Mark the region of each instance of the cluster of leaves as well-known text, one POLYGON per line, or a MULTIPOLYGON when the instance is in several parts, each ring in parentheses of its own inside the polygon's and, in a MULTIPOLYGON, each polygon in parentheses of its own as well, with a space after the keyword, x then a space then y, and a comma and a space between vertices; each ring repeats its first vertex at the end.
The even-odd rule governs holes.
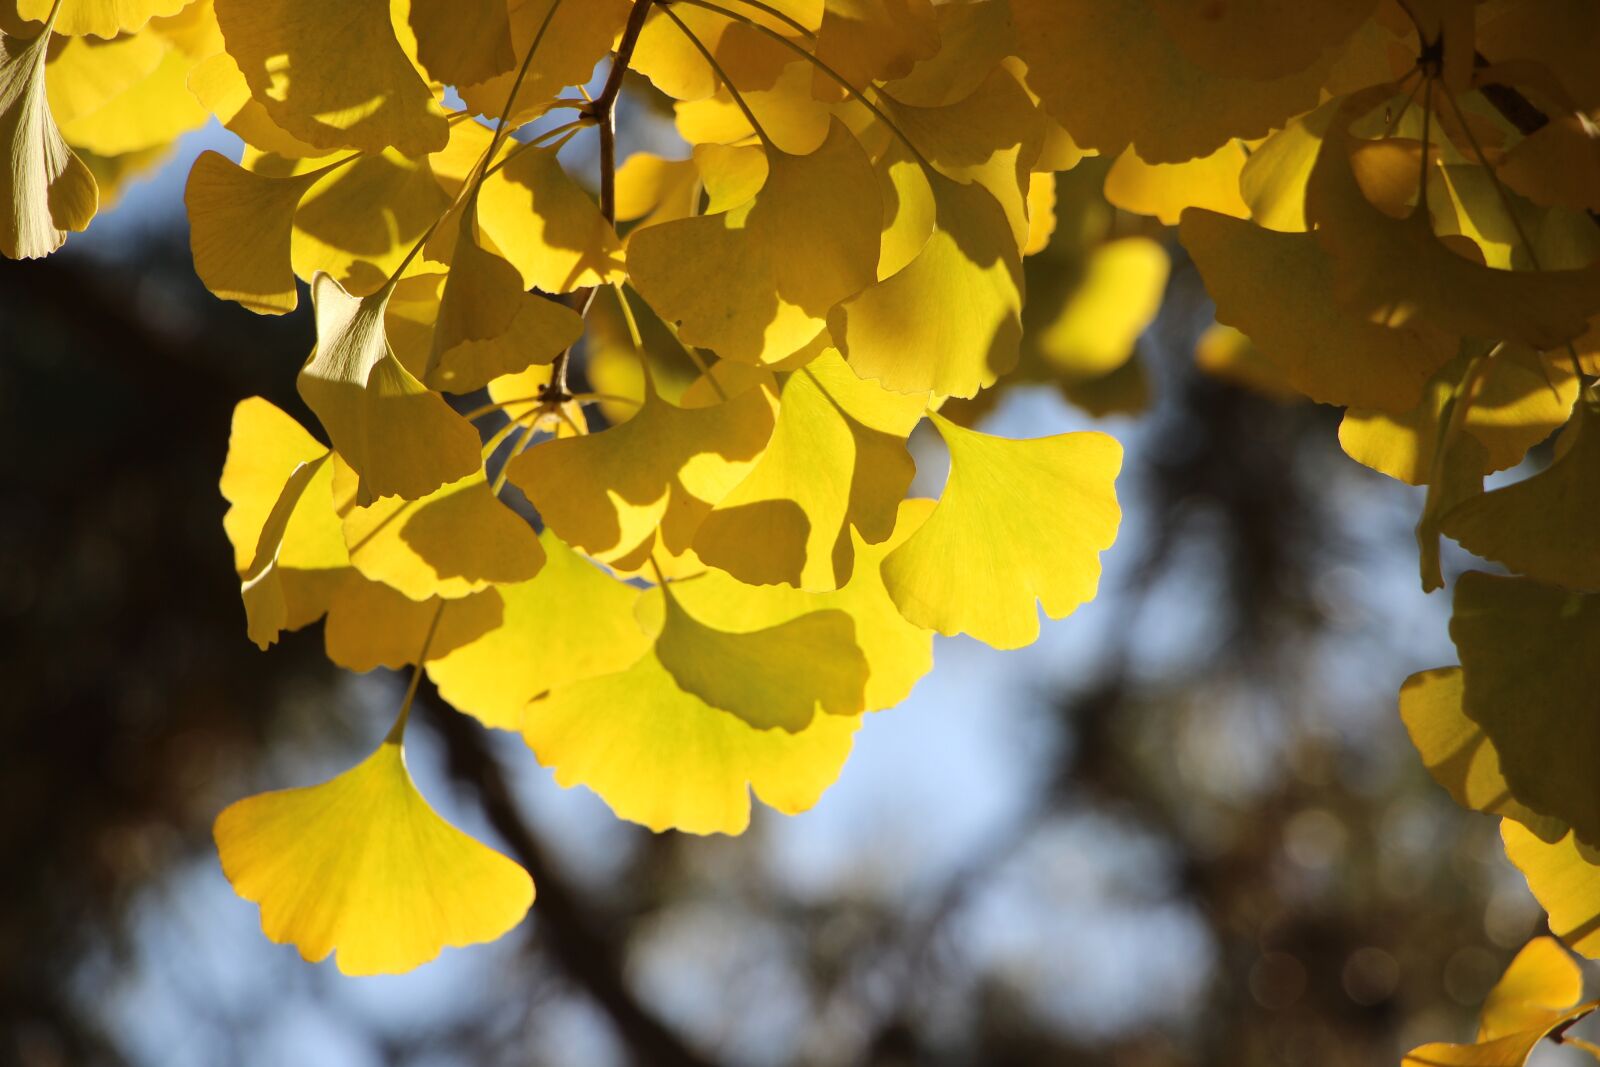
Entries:
POLYGON ((397 723, 372 758, 326 785, 243 800, 217 821, 224 867, 240 893, 260 903, 267 934, 356 973, 400 969, 513 926, 533 898, 524 872, 431 813, 400 758, 410 700, 425 670, 451 705, 492 727, 519 731, 561 783, 587 785, 626 820, 698 833, 742 831, 751 793, 783 812, 803 811, 837 776, 863 712, 894 706, 929 668, 935 631, 1014 649, 1091 597, 1118 524, 1116 442, 1093 432, 1014 442, 970 429, 1002 381, 1049 381, 1096 413, 1138 406, 1134 341, 1159 308, 1168 254, 1150 235, 1113 237, 1106 203, 1175 231, 1218 306, 1196 360, 1259 389, 1345 407, 1339 440, 1356 461, 1428 491, 1418 532, 1424 587, 1439 588, 1441 535, 1517 573, 1461 579, 1453 628, 1463 666, 1410 680, 1401 707, 1429 767, 1463 804, 1507 817, 1507 845, 1570 945, 1600 956, 1600 815, 1585 768, 1599 747, 1600 409, 1587 377, 1600 371, 1600 83, 1591 60, 1600 22, 1584 0, 1256 0, 1198 5, 1172 0, 348 0, 8 0, 0 6, 0 125, 9 137, 0 252, 43 256, 93 216, 97 192, 212 115, 246 144, 240 161, 203 154, 186 188, 196 271, 215 294, 267 315, 291 311, 309 282, 318 339, 298 382, 330 445, 260 398, 240 404, 222 484, 251 637, 261 646, 323 618, 328 657, 349 669, 415 668, 397 723), (618 168, 614 109, 623 86, 672 113, 686 158, 635 153, 618 168), (915 469, 906 439, 926 420, 949 447, 950 475, 938 502, 907 499, 915 469), (598 198, 562 164, 562 148, 586 128, 599 131, 598 198), (1557 431, 1554 463, 1526 480, 1485 493, 1484 476, 1516 465, 1557 431), (583 91, 608 55, 604 86, 583 91))

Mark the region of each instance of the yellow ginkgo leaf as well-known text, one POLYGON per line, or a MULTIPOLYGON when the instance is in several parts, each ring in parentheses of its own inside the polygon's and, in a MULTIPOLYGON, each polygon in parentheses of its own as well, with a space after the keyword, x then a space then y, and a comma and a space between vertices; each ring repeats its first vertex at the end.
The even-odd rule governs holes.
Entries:
POLYGON ((1192 208, 1184 213, 1180 231, 1183 244, 1192 256, 1217 307, 1217 320, 1242 330, 1297 389, 1318 402, 1404 412, 1418 405, 1430 376, 1456 352, 1457 339, 1416 320, 1385 325, 1357 317, 1328 298, 1336 272, 1334 264, 1312 235, 1276 232, 1211 211, 1192 208))
POLYGON ((1513 571, 1545 583, 1600 593, 1600 444, 1600 415, 1581 405, 1570 445, 1547 469, 1527 479, 1469 499, 1442 517, 1441 530, 1477 556, 1504 564, 1513 571))
POLYGON ((628 241, 628 269, 632 284, 664 321, 676 324, 683 343, 710 348, 725 358, 748 362, 775 362, 805 346, 826 326, 829 311, 874 281, 882 211, 877 181, 865 152, 842 124, 835 123, 825 142, 813 153, 801 156, 770 150, 766 182, 750 200, 725 212, 673 221, 633 231, 628 241))
POLYGON ((1540 350, 1555 348, 1587 331, 1589 317, 1600 312, 1600 265, 1559 271, 1514 271, 1491 268, 1458 255, 1434 235, 1428 213, 1419 209, 1402 219, 1392 217, 1365 198, 1350 159, 1355 142, 1349 130, 1353 122, 1385 104, 1398 92, 1394 85, 1382 85, 1354 94, 1344 102, 1328 133, 1308 184, 1306 210, 1317 237, 1334 262, 1331 294, 1346 310, 1364 318, 1391 323, 1417 317, 1444 331, 1474 338, 1518 341, 1540 350))
MULTIPOLYGON (((932 0, 826 0, 816 36, 815 54, 854 86, 864 86, 908 76, 917 62, 937 54, 940 46, 939 26, 932 0)), ((817 95, 841 93, 837 84, 819 74, 816 81, 817 95)))
POLYGON ((45 21, 56 7, 60 8, 52 28, 55 33, 72 36, 88 35, 108 39, 140 30, 153 18, 178 14, 193 0, 16 0, 15 6, 19 16, 26 21, 45 21))
POLYGON ((523 736, 541 763, 552 768, 561 786, 584 785, 600 796, 618 817, 658 830, 674 829, 695 834, 741 834, 749 823, 751 790, 765 803, 788 815, 811 808, 837 777, 850 751, 859 716, 818 715, 804 731, 759 730, 683 691, 652 651, 624 671, 559 688, 527 706, 523 736))
POLYGON ((521 273, 525 286, 556 294, 619 281, 623 279, 622 244, 589 195, 562 169, 555 147, 521 149, 483 183, 478 199, 478 223, 502 254, 521 273))
MULTIPOLYGON (((178 137, 205 124, 210 114, 186 88, 195 59, 176 46, 166 45, 158 63, 152 69, 92 109, 80 111, 69 118, 58 112, 56 116, 63 137, 79 149, 108 156, 134 152, 168 144, 178 137)), ((152 28, 141 34, 165 42, 152 28)))
POLYGON ((511 22, 506 0, 410 0, 409 21, 417 43, 417 58, 433 80, 449 85, 460 86, 484 82, 513 69, 518 59, 513 46, 511 22))
POLYGON ((61 39, 54 42, 46 67, 45 80, 51 111, 58 125, 64 125, 79 117, 92 114, 151 75, 173 47, 160 33, 151 31, 124 35, 111 40, 83 37, 61 39))
POLYGON ((1030 176, 1027 195, 1027 206, 1029 225, 1028 238, 1021 251, 1025 257, 1035 255, 1045 250, 1054 234, 1057 223, 1055 214, 1056 194, 1055 186, 1056 178, 1054 173, 1037 171, 1030 176))
POLYGON ((1548 914, 1550 929, 1571 948, 1591 959, 1600 959, 1600 851, 1583 843, 1571 832, 1554 842, 1546 842, 1519 822, 1507 819, 1501 822, 1501 833, 1508 858, 1525 876, 1531 892, 1548 914))
MULTIPOLYGON (((1497 355, 1483 377, 1463 428, 1484 447, 1482 475, 1517 465, 1530 449, 1567 421, 1578 393, 1578 381, 1563 353, 1540 354, 1521 346, 1508 345, 1497 355)), ((1340 446, 1356 461, 1409 484, 1427 484, 1434 468, 1436 452, 1448 406, 1469 364, 1463 353, 1436 372, 1426 384, 1421 402, 1410 411, 1398 414, 1352 407, 1347 411, 1339 430, 1340 446)))
POLYGON ((1498 753, 1480 726, 1467 717, 1463 707, 1462 673, 1458 666, 1413 673, 1402 686, 1399 695, 1399 715, 1431 776, 1463 807, 1519 821, 1547 840, 1557 840, 1568 830, 1560 821, 1539 815, 1517 801, 1501 774, 1498 753))
POLYGON ((665 612, 654 654, 682 690, 758 729, 800 732, 810 725, 817 710, 834 715, 856 715, 864 710, 868 664, 856 640, 854 620, 846 612, 820 609, 771 626, 734 632, 708 625, 693 617, 665 585, 665 612))
POLYGON ((250 88, 275 123, 299 139, 325 149, 352 148, 372 153, 391 146, 410 157, 444 148, 449 132, 442 109, 396 38, 389 0, 347 0, 333 8, 318 0, 216 0, 215 9, 228 49, 250 88))
POLYGON ((1584 842, 1600 843, 1600 805, 1596 805, 1592 767, 1600 752, 1600 657, 1589 653, 1600 646, 1600 596, 1565 591, 1523 579, 1468 572, 1458 581, 1450 630, 1462 662, 1465 714, 1482 727, 1499 755, 1502 772, 1514 796, 1532 810, 1568 823, 1584 842))
POLYGON ((1259 225, 1275 231, 1300 233, 1311 229, 1305 217, 1305 191, 1325 136, 1339 112, 1341 99, 1333 99, 1313 110, 1297 117, 1269 137, 1252 152, 1239 174, 1239 193, 1250 209, 1250 217, 1259 225))
POLYGON ((46 55, 51 33, 47 30, 31 40, 0 33, 0 144, 6 145, 6 158, 0 174, 0 254, 12 259, 31 259, 48 255, 64 243, 68 231, 82 231, 98 208, 98 189, 92 173, 65 142, 51 114, 45 82, 46 55))
MULTIPOLYGON (((679 134, 691 144, 734 144, 756 135, 758 128, 765 140, 783 152, 799 155, 815 152, 826 140, 831 126, 828 104, 813 95, 814 67, 809 61, 752 27, 706 12, 724 23, 715 37, 715 53, 721 57, 725 72, 740 92, 738 102, 719 78, 714 92, 698 99, 680 101, 674 109, 679 134)), ((698 49, 690 41, 691 62, 708 68, 698 49)), ((681 29, 672 24, 671 33, 687 40, 681 29)))
POLYGON ((1012 0, 1019 53, 1028 62, 1031 86, 1079 145, 1111 154, 1131 145, 1147 163, 1176 163, 1208 155, 1233 138, 1260 138, 1318 102, 1318 90, 1329 66, 1326 58, 1288 70, 1283 76, 1264 80, 1219 73, 1192 60, 1167 26, 1157 6, 1145 0, 1012 0))
POLYGON ((940 45, 937 52, 917 62, 909 74, 893 81, 885 88, 889 96, 902 103, 922 107, 943 107, 960 101, 978 89, 990 72, 1008 56, 1015 54, 1015 34, 1008 3, 973 3, 969 4, 944 4, 935 8, 940 45))
MULTIPOLYGON (((508 114, 518 116, 558 94, 566 86, 587 84, 599 60, 611 49, 633 6, 630 0, 509 0, 509 14, 512 51, 520 65, 538 39, 538 46, 508 114)), ((481 82, 458 86, 469 109, 495 119, 502 115, 517 74, 514 68, 481 82)), ((453 11, 450 2, 441 2, 440 7, 453 11)), ((475 24, 461 19, 469 28, 475 24)))
POLYGON ((1240 175, 1249 157, 1240 142, 1229 142, 1209 155, 1175 164, 1148 164, 1129 148, 1119 155, 1106 176, 1104 194, 1109 203, 1126 211, 1156 217, 1165 225, 1177 225, 1184 208, 1195 207, 1238 218, 1250 218, 1250 210, 1240 193, 1240 175))
POLYGON ((336 951, 339 971, 353 975, 404 972, 434 958, 445 946, 462 946, 495 939, 520 922, 535 898, 532 880, 519 865, 451 826, 428 805, 410 778, 399 741, 387 741, 362 763, 324 784, 257 795, 234 803, 218 816, 213 830, 224 872, 240 896, 260 905, 263 932, 274 942, 294 944, 307 961, 319 961, 336 951))
POLYGON ((688 217, 695 212, 701 187, 698 169, 693 161, 668 159, 648 152, 636 152, 625 160, 615 173, 617 219, 622 222, 640 221, 642 227, 688 217))
POLYGON ((519 454, 509 465, 509 479, 528 496, 544 521, 565 541, 597 559, 621 559, 661 527, 674 554, 685 548, 705 514, 743 479, 762 452, 773 430, 773 404, 764 387, 748 390, 723 403, 701 408, 679 408, 650 391, 635 418, 598 434, 544 442, 519 454))
POLYGON ((611 577, 570 549, 547 528, 540 538, 546 552, 546 564, 532 580, 496 588, 503 603, 503 620, 491 633, 428 662, 428 673, 450 705, 497 729, 521 730, 526 704, 541 693, 625 669, 648 651, 651 639, 634 614, 640 591, 611 577))
POLYGON ((1532 939, 1518 954, 1489 995, 1482 1010, 1478 1035, 1472 1045, 1433 1043, 1412 1050, 1404 1059, 1401 1067, 1522 1067, 1537 1045, 1556 1028, 1568 1025, 1595 1010, 1596 1003, 1579 1004, 1583 984, 1581 971, 1557 940, 1548 937, 1532 939))
POLYGON ((785 586, 752 587, 721 570, 708 570, 672 585, 674 596, 704 624, 726 629, 775 626, 817 611, 839 611, 855 621, 855 638, 869 670, 864 695, 865 711, 890 708, 901 702, 933 665, 932 632, 907 621, 899 612, 885 589, 881 572, 882 559, 907 539, 922 523, 935 505, 932 500, 914 499, 901 502, 892 536, 878 544, 869 544, 858 531, 850 533, 857 565, 847 584, 835 591, 816 593, 785 586))
POLYGON ((357 500, 364 505, 386 495, 418 499, 481 468, 480 441, 474 427, 424 386, 393 355, 384 332, 384 313, 392 288, 362 299, 351 296, 331 277, 320 273, 311 286, 317 321, 318 346, 298 376, 299 392, 324 426, 338 452, 361 477, 357 500))
POLYGON ((1160 243, 1144 236, 1112 240, 1093 249, 1085 261, 1078 283, 1055 318, 1040 328, 1030 340, 1047 365, 1078 381, 1109 375, 1129 360, 1139 337, 1153 321, 1160 308, 1170 270, 1169 256, 1160 243))
MULTIPOLYGON (((456 599, 495 585, 523 582, 535 577, 545 558, 538 538, 528 523, 499 500, 480 469, 415 501, 387 495, 367 506, 351 506, 343 516, 343 532, 353 566, 368 578, 390 586, 413 600, 456 599)), ((355 476, 346 470, 352 484, 355 476)))
POLYGON ((366 672, 381 667, 397 670, 414 663, 426 648, 429 662, 475 642, 498 629, 503 619, 503 604, 496 589, 488 589, 457 600, 415 601, 382 583, 370 581, 352 569, 346 571, 329 599, 324 630, 324 647, 328 660, 349 671, 366 672))
POLYGON ((898 126, 938 172, 963 184, 976 182, 988 190, 1004 210, 1019 249, 1026 245, 1029 232, 1027 196, 1031 171, 1043 145, 1046 121, 1014 72, 1004 66, 995 68, 973 93, 946 107, 915 107, 889 100, 890 110, 898 126))
POLYGON ((219 487, 229 506, 222 523, 233 549, 247 616, 247 633, 261 648, 269 647, 283 630, 299 629, 321 617, 349 566, 333 498, 333 472, 327 448, 316 441, 289 416, 261 397, 243 400, 235 407, 228 453, 219 487))
POLYGON ((909 621, 948 635, 965 633, 998 649, 1019 648, 1038 638, 1038 605, 1052 618, 1062 618, 1095 595, 1100 575, 1099 554, 1113 544, 1121 518, 1113 484, 1123 461, 1121 445, 1103 433, 1083 432, 1030 440, 1010 440, 967 430, 937 415, 930 417, 950 449, 951 469, 943 494, 928 520, 883 562, 883 580, 893 600, 909 621))
POLYGON ((334 165, 279 179, 250 172, 213 151, 201 152, 189 172, 185 194, 195 272, 213 294, 263 314, 281 314, 294 310, 299 298, 290 255, 295 212, 305 193, 334 165))
POLYGON ((253 148, 287 158, 303 158, 324 155, 324 150, 300 140, 277 125, 260 102, 254 99, 235 61, 224 51, 203 58, 190 72, 188 86, 199 102, 228 129, 253 148))
POLYGON ((880 281, 897 273, 909 264, 924 250, 937 224, 938 207, 934 198, 934 189, 921 162, 898 140, 891 140, 874 163, 884 210, 880 250, 876 276, 880 281))
POLYGON ((832 590, 850 579, 854 556, 847 526, 854 525, 872 541, 881 541, 892 532, 896 508, 916 472, 904 442, 924 412, 926 396, 894 394, 857 377, 832 349, 791 375, 783 386, 778 417, 770 443, 752 472, 705 517, 693 545, 702 560, 752 584, 785 583, 814 590, 832 590))
POLYGON ((1020 253, 1000 205, 981 184, 963 185, 935 172, 927 174, 935 205, 936 225, 923 247, 901 270, 840 305, 829 317, 829 333, 856 373, 896 392, 970 397, 1016 366, 1024 285, 1020 253))

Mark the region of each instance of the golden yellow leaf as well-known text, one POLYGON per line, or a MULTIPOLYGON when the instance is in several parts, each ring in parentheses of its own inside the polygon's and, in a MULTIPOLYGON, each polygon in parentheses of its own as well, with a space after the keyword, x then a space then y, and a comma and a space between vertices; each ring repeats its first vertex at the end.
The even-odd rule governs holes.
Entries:
POLYGON ((371 581, 352 569, 346 571, 329 598, 324 633, 324 651, 330 661, 347 670, 365 672, 381 667, 398 670, 415 662, 426 644, 428 662, 440 658, 495 631, 503 621, 503 605, 496 589, 490 589, 456 600, 416 601, 382 583, 371 581))
POLYGON ((1152 0, 1166 32, 1186 57, 1220 77, 1269 80, 1291 75, 1314 64, 1326 50, 1345 41, 1372 12, 1376 0, 1233 0, 1220 4, 1200 4, 1179 0, 1152 0))
POLYGON ((1149 163, 1176 163, 1210 154, 1230 140, 1260 138, 1318 102, 1318 90, 1329 65, 1326 57, 1267 81, 1219 73, 1192 60, 1163 18, 1163 12, 1147 0, 1012 0, 1019 53, 1028 63, 1031 86, 1079 145, 1111 155, 1130 145, 1149 163))
POLYGON ((506 0, 409 0, 409 22, 417 43, 417 57, 424 69, 438 82, 458 86, 484 82, 513 69, 518 59, 513 46, 511 22, 506 0))
POLYGON ((1502 772, 1515 797, 1531 809, 1566 822, 1585 842, 1600 842, 1600 806, 1596 806, 1592 768, 1600 748, 1600 659, 1589 653, 1600 646, 1600 597, 1561 590, 1527 580, 1468 572, 1457 583, 1450 631, 1462 661, 1465 714, 1482 727, 1499 755, 1502 772))
POLYGON ((883 579, 892 598, 909 622, 949 635, 965 633, 996 648, 1019 648, 1038 637, 1038 602, 1050 618, 1062 618, 1095 595, 1100 575, 1099 553, 1112 545, 1121 519, 1113 486, 1123 458, 1119 443, 1100 433, 1072 433, 1031 440, 1011 440, 977 433, 934 414, 931 418, 949 448, 952 468, 942 496, 927 521, 883 562, 883 579))
POLYGON ((725 629, 777 625, 816 611, 835 610, 849 615, 855 621, 855 637, 869 669, 864 695, 865 710, 889 709, 902 701, 933 665, 932 632, 906 621, 890 599, 881 574, 881 561, 920 526, 934 506, 934 501, 915 499, 902 502, 891 537, 872 545, 858 532, 850 532, 856 564, 847 584, 832 592, 808 592, 788 586, 751 587, 721 570, 709 570, 673 584, 673 595, 703 623, 725 629))
POLYGON ((816 711, 848 717, 863 712, 868 664, 856 641, 854 620, 845 612, 827 609, 803 614, 768 627, 731 631, 704 624, 678 602, 670 585, 664 587, 665 615, 653 654, 683 691, 761 730, 779 729, 796 734, 810 725, 816 711))
MULTIPOLYGON (((939 27, 931 0, 826 0, 816 39, 815 54, 852 85, 859 87, 907 76, 918 61, 937 54, 940 44, 939 27)), ((838 85, 818 73, 815 87, 819 96, 841 93, 838 85)))
POLYGON ((1356 93, 1345 101, 1324 142, 1308 186, 1306 212, 1316 226, 1316 237, 1335 263, 1331 292, 1342 306, 1359 317, 1392 323, 1418 317, 1436 328, 1470 338, 1519 341, 1539 350, 1554 348, 1585 332, 1590 317, 1600 312, 1600 266, 1560 271, 1510 271, 1488 267, 1457 255, 1433 234, 1428 213, 1419 209, 1402 220, 1391 217, 1364 197, 1350 160, 1355 142, 1348 129, 1354 121, 1384 105, 1397 91, 1391 84, 1356 93))
POLYGON ((1577 1004, 1582 995, 1582 972, 1554 938, 1536 938, 1527 944, 1509 966, 1483 1005, 1477 1039, 1472 1045, 1430 1044, 1411 1050, 1401 1067, 1521 1067, 1541 1040, 1558 1027, 1566 1025, 1594 1011, 1595 1003, 1577 1004))
POLYGON ((352 148, 371 153, 391 146, 407 157, 444 148, 449 131, 441 108, 397 40, 389 0, 347 0, 333 7, 317 0, 215 0, 216 15, 228 48, 255 97, 277 124, 297 138, 326 150, 352 148))
POLYGON ((1146 237, 1128 237, 1107 242, 1093 249, 1085 260, 1080 279, 1056 317, 1037 332, 1033 340, 1041 357, 1050 366, 1076 380, 1101 377, 1115 371, 1130 359, 1139 336, 1153 322, 1162 302, 1170 267, 1169 255, 1159 243, 1146 237))
POLYGON ((1204 209, 1190 209, 1183 214, 1180 235, 1217 305, 1217 320, 1242 330, 1297 389, 1318 402, 1404 412, 1418 405, 1430 376, 1451 358, 1457 347, 1456 339, 1418 321, 1400 321, 1391 326, 1363 319, 1328 299, 1338 271, 1314 236, 1276 232, 1204 209))
POLYGON ((192 93, 224 126, 253 148, 287 158, 313 157, 323 155, 324 151, 295 137, 277 125, 260 102, 251 97, 249 87, 234 60, 225 52, 218 52, 200 61, 190 73, 188 84, 192 93))
POLYGON ((1269 137, 1253 151, 1239 174, 1239 193, 1250 209, 1250 217, 1259 225, 1275 231, 1300 233, 1311 229, 1305 217, 1305 197, 1306 187, 1328 130, 1340 111, 1341 99, 1333 99, 1294 119, 1269 137))
POLYGON ((1595 476, 1600 467, 1600 417, 1581 404, 1570 445, 1548 468, 1527 479, 1469 499, 1443 516, 1441 530, 1478 556, 1504 564, 1512 571, 1551 585, 1600 592, 1600 480, 1595 476))
POLYGON ((743 479, 762 452, 773 430, 773 404, 765 389, 757 387, 714 406, 688 409, 672 405, 649 390, 637 416, 602 433, 541 443, 517 456, 509 465, 510 480, 528 496, 545 522, 565 541, 597 559, 619 559, 629 554, 661 526, 673 553, 685 549, 704 515, 743 479))
POLYGON ((634 230, 628 241, 628 269, 631 283, 665 321, 676 324, 683 343, 711 348, 724 358, 753 363, 778 361, 806 345, 826 326, 828 312, 872 282, 878 257, 881 213, 877 182, 867 156, 843 124, 835 123, 821 148, 804 157, 770 149, 766 182, 750 200, 730 210, 634 230))
POLYGON ((886 85, 887 94, 901 103, 922 107, 943 107, 957 102, 972 94, 1006 57, 1016 53, 1015 33, 1008 3, 981 2, 962 4, 945 4, 935 7, 934 13, 938 23, 939 49, 933 55, 920 59, 908 74, 886 85))
POLYGON ((619 281, 623 279, 622 244, 587 192, 578 186, 560 165, 557 147, 521 149, 483 182, 478 199, 478 224, 502 255, 520 271, 526 287, 556 294, 619 281))
POLYGON ((1600 851, 1582 843, 1570 832, 1554 843, 1546 842, 1520 823, 1510 820, 1502 820, 1501 831, 1508 859, 1525 875, 1530 890, 1548 914, 1550 929, 1572 949, 1592 959, 1600 958, 1600 851))
POLYGON ((360 476, 358 503, 367 504, 385 495, 416 499, 481 468, 478 432, 437 395, 426 388, 394 357, 384 333, 384 315, 391 288, 361 300, 348 294, 332 277, 319 273, 311 286, 317 321, 318 346, 299 374, 299 392, 318 417, 338 452, 360 476))
MULTIPOLYGON (((178 137, 205 124, 210 115, 186 86, 196 60, 178 47, 167 45, 155 66, 91 109, 80 110, 70 116, 57 112, 56 117, 63 137, 75 147, 102 155, 118 155, 166 145, 178 137)), ((141 34, 166 43, 153 28, 141 34)), ((87 41, 72 41, 71 46, 86 47, 87 41)))
POLYGON ((31 40, 0 33, 0 143, 8 146, 4 170, 0 172, 0 254, 15 260, 45 257, 63 244, 68 231, 82 231, 98 208, 98 191, 94 177, 64 140, 50 112, 45 81, 46 57, 50 34, 47 30, 31 40))
POLYGON ((833 590, 851 578, 854 556, 848 527, 855 526, 875 543, 891 533, 897 506, 916 472, 904 442, 922 415, 928 398, 890 393, 857 377, 832 349, 787 378, 772 439, 751 473, 707 515, 695 537, 694 549, 703 561, 751 584, 785 583, 813 590, 833 590))
POLYGON ((457 86, 471 111, 497 119, 503 112, 520 118, 558 93, 566 86, 587 84, 599 60, 609 52, 632 7, 631 0, 510 0, 509 11, 512 50, 520 66, 543 27, 543 36, 511 108, 505 109, 515 76, 514 68, 477 84, 457 86))
POLYGON ((1565 824, 1533 812, 1514 798, 1501 773, 1498 753, 1480 726, 1467 717, 1464 710, 1462 672, 1458 666, 1413 673, 1403 684, 1399 694, 1399 715, 1431 776, 1463 807, 1519 821, 1547 840, 1556 840, 1568 831, 1565 824))
POLYGON ((841 304, 828 318, 830 336, 857 374, 896 392, 971 397, 1017 365, 1023 283, 1019 247, 1011 235, 1002 207, 981 184, 963 185, 935 172, 927 173, 935 205, 936 226, 926 242, 901 270, 841 304), (940 314, 927 314, 928 308, 940 308, 940 314))
POLYGON ((616 173, 616 203, 618 220, 622 222, 640 221, 641 228, 691 216, 695 211, 701 187, 699 171, 693 160, 672 160, 647 152, 636 152, 623 162, 616 173))
POLYGON ((429 661, 427 669, 445 701, 494 728, 521 731, 526 704, 544 692, 626 669, 648 651, 651 639, 634 615, 640 591, 611 577, 578 555, 547 528, 540 538, 546 553, 546 564, 532 580, 496 588, 503 604, 503 623, 479 639, 429 661))
POLYGON ((558 785, 584 785, 600 796, 618 817, 659 830, 673 829, 696 834, 741 834, 749 823, 751 790, 765 803, 789 815, 811 808, 837 777, 849 753, 860 716, 819 715, 801 733, 757 729, 683 691, 652 651, 624 671, 559 688, 529 705, 524 721, 524 737, 541 763, 553 769, 558 785))
POLYGON ((1249 218, 1251 213, 1240 192, 1241 173, 1248 157, 1242 145, 1231 141, 1209 155, 1176 164, 1148 164, 1129 148, 1118 156, 1106 178, 1104 192, 1106 199, 1115 206, 1127 211, 1156 217, 1165 225, 1177 225, 1182 211, 1189 207, 1201 208, 1239 218, 1249 218))
POLYGON ((404 972, 435 957, 444 946, 461 946, 495 939, 520 922, 534 899, 534 886, 522 867, 459 831, 434 812, 411 781, 399 742, 387 742, 356 767, 321 785, 262 794, 236 802, 220 814, 213 828, 224 872, 239 895, 260 905, 263 932, 274 942, 294 944, 307 961, 319 961, 336 951, 339 970, 351 975, 404 972))
POLYGON ((1499 166, 1499 175, 1508 186, 1539 204, 1600 211, 1600 132, 1586 115, 1576 114, 1559 115, 1512 147, 1499 166))

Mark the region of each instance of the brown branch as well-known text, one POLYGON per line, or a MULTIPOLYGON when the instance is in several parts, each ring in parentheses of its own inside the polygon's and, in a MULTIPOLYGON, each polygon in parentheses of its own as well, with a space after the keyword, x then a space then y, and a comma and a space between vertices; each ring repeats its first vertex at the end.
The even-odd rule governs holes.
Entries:
POLYGON ((693 1049, 634 995, 624 980, 618 947, 581 903, 580 893, 563 879, 549 859, 541 842, 519 812, 501 765, 485 741, 483 728, 432 698, 421 705, 429 710, 429 721, 443 739, 452 775, 476 794, 489 821, 513 855, 531 874, 536 884, 538 929, 549 951, 562 970, 606 1012, 638 1063, 654 1067, 717 1067, 716 1062, 693 1049))

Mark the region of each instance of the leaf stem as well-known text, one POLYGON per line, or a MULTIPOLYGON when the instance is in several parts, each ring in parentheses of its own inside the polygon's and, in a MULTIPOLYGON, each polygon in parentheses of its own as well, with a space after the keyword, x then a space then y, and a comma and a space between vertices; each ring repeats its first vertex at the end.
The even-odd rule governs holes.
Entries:
POLYGON ((402 742, 412 706, 419 688, 422 672, 438 628, 446 602, 441 599, 437 604, 413 669, 407 689, 400 710, 394 723, 385 738, 384 743, 398 744, 402 742))

